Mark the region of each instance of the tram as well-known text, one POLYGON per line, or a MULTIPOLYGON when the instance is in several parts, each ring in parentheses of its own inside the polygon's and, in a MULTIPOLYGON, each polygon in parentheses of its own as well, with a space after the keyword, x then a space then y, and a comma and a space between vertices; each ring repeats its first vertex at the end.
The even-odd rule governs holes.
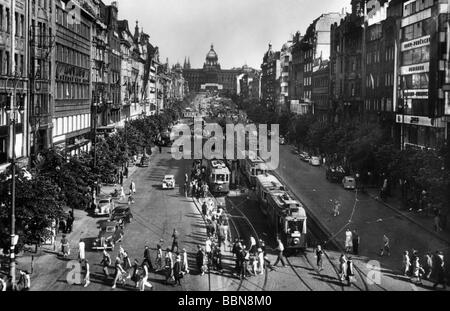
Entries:
POLYGON ((248 154, 245 158, 241 160, 240 166, 241 170, 244 175, 248 180, 251 187, 256 187, 256 177, 259 175, 265 175, 268 171, 267 165, 263 159, 252 152, 248 152, 248 154))
POLYGON ((268 195, 271 191, 280 190, 284 190, 283 184, 274 176, 267 173, 262 175, 258 175, 255 177, 256 183, 255 181, 256 186, 255 189, 256 195, 258 199, 259 205, 261 210, 264 215, 268 215, 268 195))
POLYGON ((287 249, 305 249, 307 246, 307 236, 306 238, 307 230, 307 219, 305 210, 301 203, 291 197, 291 195, 286 191, 275 190, 269 193, 268 200, 268 214, 270 221, 278 235, 287 249))
POLYGON ((207 182, 211 193, 221 194, 225 194, 229 193, 230 187, 230 181, 231 173, 229 169, 224 161, 220 160, 212 159, 207 161, 206 170, 207 182))

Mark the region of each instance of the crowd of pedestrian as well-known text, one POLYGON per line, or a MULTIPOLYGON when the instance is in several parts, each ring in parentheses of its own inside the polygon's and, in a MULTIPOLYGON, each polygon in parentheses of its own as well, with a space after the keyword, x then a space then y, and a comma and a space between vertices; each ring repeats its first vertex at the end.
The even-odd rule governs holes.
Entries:
POLYGON ((422 285, 422 279, 426 279, 432 281, 432 276, 434 276, 433 289, 436 289, 438 285, 441 285, 446 290, 445 270, 445 259, 442 251, 436 251, 433 256, 431 252, 428 252, 421 257, 418 251, 413 249, 411 252, 405 250, 402 257, 402 266, 401 273, 405 276, 410 277, 412 283, 422 285))

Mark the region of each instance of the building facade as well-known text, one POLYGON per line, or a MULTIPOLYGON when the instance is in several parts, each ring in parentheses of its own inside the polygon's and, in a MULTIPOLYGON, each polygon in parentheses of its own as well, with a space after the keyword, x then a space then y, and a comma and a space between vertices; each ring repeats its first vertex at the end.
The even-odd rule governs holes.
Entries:
POLYGON ((75 2, 80 13, 74 18, 65 7, 65 2, 55 1, 56 21, 55 57, 54 62, 55 77, 53 123, 53 145, 68 154, 73 155, 82 151, 88 151, 90 147, 91 117, 91 60, 92 24, 96 18, 86 9, 86 5, 81 6, 75 2))
POLYGON ((277 93, 279 93, 280 84, 279 83, 279 79, 281 75, 280 52, 274 52, 270 43, 269 47, 263 58, 263 62, 261 65, 261 98, 264 104, 269 107, 275 111, 276 109, 277 98, 277 93))
POLYGON ((404 1, 402 9, 399 67, 400 91, 399 95, 400 99, 397 109, 396 121, 401 125, 401 144, 403 148, 435 148, 442 144, 448 134, 448 124, 445 119, 446 109, 445 95, 443 89, 445 83, 446 59, 448 51, 446 34, 448 33, 448 3, 444 0, 435 1, 431 0, 404 1))
POLYGON ((183 70, 183 75, 188 84, 190 91, 199 92, 199 91, 214 90, 224 94, 228 94, 229 95, 237 93, 237 77, 240 73, 240 71, 235 69, 222 69, 218 60, 218 56, 214 49, 213 45, 211 45, 211 49, 207 54, 204 65, 202 69, 191 69, 190 64, 185 66, 183 70))

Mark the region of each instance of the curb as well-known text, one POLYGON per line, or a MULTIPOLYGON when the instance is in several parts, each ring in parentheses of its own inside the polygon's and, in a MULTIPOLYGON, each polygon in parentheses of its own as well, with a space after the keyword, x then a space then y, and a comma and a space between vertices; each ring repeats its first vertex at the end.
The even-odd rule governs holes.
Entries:
POLYGON ((373 200, 377 201, 395 212, 409 221, 413 223, 421 228, 431 234, 435 237, 444 242, 447 244, 450 244, 450 240, 447 239, 439 235, 434 231, 425 226, 411 217, 403 213, 397 208, 396 208, 380 199, 375 195, 371 194, 372 193, 367 192, 367 196, 368 194, 373 200))

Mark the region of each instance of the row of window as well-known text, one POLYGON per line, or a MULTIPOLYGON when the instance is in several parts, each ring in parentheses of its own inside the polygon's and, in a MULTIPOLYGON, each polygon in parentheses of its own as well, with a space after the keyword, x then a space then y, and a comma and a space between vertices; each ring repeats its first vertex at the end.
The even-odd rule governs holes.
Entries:
POLYGON ((315 87, 328 87, 329 83, 329 79, 320 78, 316 78, 315 80, 314 78, 313 85, 315 87))
POLYGON ((304 65, 304 72, 312 72, 313 65, 312 63, 308 63, 304 65))
MULTIPOLYGON (((0 30, 9 33, 11 32, 10 12, 10 8, 4 8, 3 5, 0 5, 0 30)), ((14 15, 15 31, 15 36, 22 37, 24 37, 25 33, 25 18, 24 14, 21 14, 17 12, 16 11, 14 15)))
POLYGON ((58 7, 57 10, 56 19, 56 23, 76 33, 82 37, 88 40, 90 40, 91 34, 91 30, 89 26, 84 23, 80 20, 81 18, 80 16, 76 16, 73 14, 68 14, 68 12, 58 7))
POLYGON ((404 85, 404 89, 428 89, 429 85, 429 74, 427 73, 420 73, 418 74, 414 74, 410 75, 402 76, 402 80, 404 85))
POLYGON ((366 62, 367 64, 376 63, 380 63, 381 59, 380 55, 381 55, 380 51, 378 49, 377 51, 369 52, 367 52, 366 58, 367 56, 366 62))
POLYGON ((430 60, 430 46, 428 45, 417 48, 405 51, 402 54, 402 65, 407 66, 405 65, 409 65, 427 62, 430 60))
POLYGON ((20 73, 22 77, 26 75, 25 70, 25 62, 24 55, 15 53, 14 58, 15 63, 15 67, 14 70, 12 70, 10 62, 11 61, 10 56, 10 51, 0 50, 0 73, 3 75, 10 75, 14 72, 20 73))
POLYGON ((91 123, 90 114, 83 114, 81 115, 70 116, 53 119, 53 124, 56 137, 57 136, 65 134, 84 129, 89 128, 91 123))
POLYGON ((62 62, 70 64, 76 66, 86 68, 90 68, 90 60, 89 55, 81 53, 71 48, 58 44, 56 44, 56 59, 58 62, 62 62))
POLYGON ((73 83, 61 82, 57 81, 56 84, 56 99, 89 99, 90 94, 89 93, 89 84, 73 83))
POLYGON ((423 116, 429 116, 429 104, 428 99, 410 99, 406 98, 405 101, 405 108, 404 112, 406 115, 423 116))
MULTIPOLYGON (((369 88, 373 89, 382 86, 383 81, 379 75, 374 75, 370 74, 366 76, 366 87, 369 88)), ((393 86, 394 84, 394 74, 392 73, 385 73, 384 76, 384 86, 393 86)))
POLYGON ((404 4, 403 16, 405 17, 409 16, 426 9, 433 6, 435 0, 418 0, 405 5, 404 4))
POLYGON ((370 100, 372 99, 366 99, 364 102, 366 111, 385 111, 389 112, 393 111, 393 104, 391 99, 383 100, 385 99, 376 99, 370 100))
POLYGON ((436 26, 432 24, 434 24, 434 20, 431 18, 424 20, 421 21, 407 26, 402 29, 402 35, 403 41, 408 41, 413 40, 417 38, 422 37, 431 33, 432 31, 436 26))
POLYGON ((307 77, 305 78, 304 79, 304 86, 311 86, 312 77, 307 77))

